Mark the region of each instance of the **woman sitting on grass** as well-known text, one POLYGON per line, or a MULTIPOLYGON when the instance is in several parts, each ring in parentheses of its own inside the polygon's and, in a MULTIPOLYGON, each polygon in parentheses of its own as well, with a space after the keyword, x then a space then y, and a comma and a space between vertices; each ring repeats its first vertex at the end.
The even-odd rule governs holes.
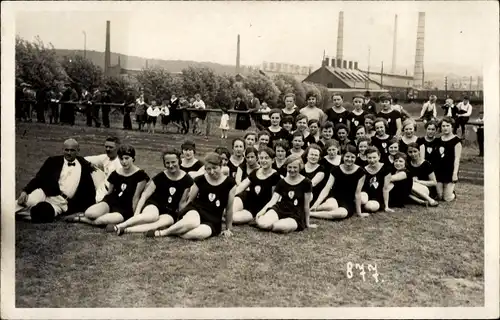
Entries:
POLYGON ((328 174, 332 171, 334 167, 338 167, 340 165, 342 158, 339 154, 340 148, 340 146, 337 140, 331 139, 331 140, 326 141, 324 150, 326 151, 326 155, 325 156, 322 160, 321 162, 327 173, 328 174))
POLYGON ((254 171, 239 184, 237 188, 233 206, 233 224, 245 224, 251 222, 263 206, 271 200, 274 188, 281 178, 278 172, 272 168, 274 153, 270 148, 262 147, 258 152, 260 168, 254 171))
POLYGON ((303 158, 306 162, 303 169, 300 172, 302 175, 311 181, 313 189, 311 203, 313 203, 317 198, 325 185, 328 178, 327 178, 330 172, 326 170, 324 166, 320 164, 321 157, 322 151, 320 147, 316 144, 312 144, 305 150, 303 158))
POLYGON ((306 228, 316 228, 316 225, 310 224, 309 219, 310 212, 309 206, 312 196, 312 185, 311 181, 300 174, 300 171, 304 165, 300 156, 295 156, 291 155, 287 159, 285 163, 287 170, 287 176, 278 182, 271 199, 260 211, 256 217, 257 226, 261 229, 281 233, 287 233, 295 231, 300 231, 306 228))
POLYGON ((274 142, 274 146, 275 158, 272 166, 280 175, 283 179, 286 175, 286 167, 284 164, 288 155, 289 145, 288 141, 284 140, 279 140, 274 142))
POLYGON ((408 166, 408 169, 413 180, 411 199, 420 204, 433 206, 437 206, 438 202, 431 197, 436 194, 436 186, 437 184, 435 175, 431 164, 422 158, 420 152, 419 147, 417 143, 409 143, 407 153, 410 159, 408 166))
POLYGON ((142 193, 149 179, 148 175, 134 164, 135 158, 135 149, 129 145, 121 145, 117 152, 120 161, 121 167, 112 172, 108 178, 109 185, 108 194, 104 197, 102 201, 89 207, 84 213, 77 213, 66 217, 65 220, 69 222, 80 222, 93 225, 104 226, 111 224, 117 224, 126 220, 133 216, 142 193))
POLYGON ((115 232, 119 235, 126 233, 141 233, 152 230, 168 227, 174 223, 177 219, 180 204, 186 202, 189 190, 193 183, 192 178, 186 173, 180 169, 180 152, 174 149, 168 148, 162 154, 162 158, 165 170, 155 176, 142 194, 136 208, 134 216, 122 223, 115 225, 108 225, 107 231, 111 232, 115 232))
POLYGON ((343 163, 333 168, 326 185, 321 192, 316 201, 311 208, 311 216, 315 218, 324 219, 340 219, 348 217, 356 213, 360 216, 365 216, 368 214, 363 214, 360 207, 367 202, 367 195, 363 200, 361 191, 365 180, 365 173, 363 168, 355 164, 356 158, 356 149, 353 145, 346 146, 346 152, 343 157, 343 163))
POLYGON ((391 175, 389 189, 389 205, 391 208, 394 207, 402 208, 409 200, 412 189, 413 181, 406 167, 407 156, 401 152, 397 152, 394 156, 394 160, 393 165, 391 171, 391 175))
POLYGON ((225 236, 232 236, 232 209, 235 191, 235 182, 232 178, 221 173, 221 157, 217 154, 210 151, 205 158, 205 174, 194 179, 194 183, 190 191, 186 206, 181 205, 180 220, 165 230, 157 231, 150 230, 146 234, 147 237, 179 236, 182 238, 192 240, 203 240, 221 234, 225 236), (222 218, 225 210, 225 218, 226 230, 222 232, 222 218))
MULTIPOLYGON (((392 212, 394 211, 389 208, 389 192, 391 173, 391 167, 380 162, 380 153, 378 149, 374 147, 369 147, 366 152, 368 164, 365 168, 365 179, 361 197, 368 199, 367 203, 364 206, 365 211, 372 213, 379 211, 383 207, 385 211, 392 212)), ((365 213, 363 216, 367 216, 365 213)))
POLYGON ((191 141, 185 141, 181 146, 182 158, 180 166, 181 170, 187 172, 185 173, 195 172, 199 171, 204 165, 195 157, 196 151, 195 143, 191 141))

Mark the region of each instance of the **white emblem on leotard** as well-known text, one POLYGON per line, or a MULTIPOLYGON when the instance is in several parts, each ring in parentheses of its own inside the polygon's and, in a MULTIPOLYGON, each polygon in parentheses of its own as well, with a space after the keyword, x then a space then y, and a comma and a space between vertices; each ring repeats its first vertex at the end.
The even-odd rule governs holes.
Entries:
POLYGON ((172 197, 169 196, 168 199, 168 203, 171 203, 172 201, 172 197))
POLYGON ((386 120, 390 123, 391 121, 390 117, 389 119, 386 120))
POLYGON ((354 120, 355 127, 356 126, 358 126, 359 122, 356 120, 354 120))
POLYGON ((209 193, 208 197, 211 203, 212 202, 215 200, 216 196, 215 194, 211 193, 209 193))
POLYGON ((427 153, 430 153, 428 154, 432 153, 432 147, 427 147, 426 151, 427 149, 427 153))
POLYGON ((444 155, 445 149, 445 148, 441 146, 439 149, 439 151, 441 155, 442 159, 443 158, 445 154, 444 155))
POLYGON ((371 178, 370 181, 370 186, 371 186, 376 189, 378 188, 379 184, 377 180, 376 176, 375 176, 371 178))
POLYGON ((383 142, 382 145, 383 148, 385 149, 387 147, 387 143, 383 142))
POLYGON ((127 187, 128 186, 124 183, 122 183, 121 186, 121 190, 122 190, 118 195, 118 197, 120 197, 124 194, 123 193, 127 187))
POLYGON ((294 191, 289 191, 288 195, 291 200, 294 196, 294 191))
POLYGON ((296 198, 294 201, 294 206, 297 206, 298 202, 298 201, 296 198))
POLYGON ((176 188, 172 187, 169 188, 170 195, 174 195, 176 191, 176 188))
POLYGON ((260 193, 261 189, 261 188, 258 184, 254 189, 256 194, 258 195, 260 193))
POLYGON ((339 118, 339 122, 341 123, 343 119, 341 118, 339 118))
POLYGON ((215 203, 218 208, 220 206, 220 202, 218 199, 215 203))

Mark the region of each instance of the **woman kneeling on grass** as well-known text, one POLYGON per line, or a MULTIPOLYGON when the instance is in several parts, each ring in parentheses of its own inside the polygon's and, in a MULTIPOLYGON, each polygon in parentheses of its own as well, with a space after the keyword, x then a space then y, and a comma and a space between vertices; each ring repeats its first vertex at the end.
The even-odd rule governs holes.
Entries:
POLYGON ((356 148, 349 144, 346 148, 346 152, 343 157, 343 163, 333 168, 326 185, 321 192, 316 201, 311 208, 311 216, 315 218, 324 219, 340 219, 352 216, 355 212, 360 216, 365 216, 368 214, 363 214, 361 210, 362 204, 367 203, 367 197, 362 200, 361 192, 365 179, 365 173, 363 168, 355 164, 356 158, 356 148))
POLYGON ((117 152, 121 167, 112 172, 108 178, 109 186, 108 194, 104 197, 102 201, 89 207, 84 213, 77 213, 66 217, 65 220, 69 222, 80 222, 95 225, 105 226, 109 224, 116 224, 126 220, 132 217, 137 206, 140 197, 149 179, 148 175, 134 164, 135 158, 135 149, 129 145, 121 145, 117 152))
POLYGON ((285 163, 287 170, 287 176, 278 182, 271 199, 260 211, 256 217, 257 226, 262 229, 280 233, 287 233, 295 231, 300 231, 306 228, 316 228, 317 226, 309 223, 309 217, 310 213, 309 206, 312 196, 312 185, 311 181, 300 174, 300 171, 304 165, 300 156, 291 155, 287 159, 285 163))
POLYGON ((251 222, 262 207, 262 206, 270 201, 272 197, 274 188, 281 178, 278 172, 272 168, 274 153, 269 147, 261 147, 258 152, 259 163, 261 167, 253 172, 239 184, 237 188, 233 206, 233 224, 245 224, 251 222), (244 191, 248 188, 248 191, 244 191))
POLYGON ((221 173, 221 157, 216 153, 210 151, 205 158, 205 174, 194 179, 194 183, 190 190, 186 206, 181 205, 180 220, 165 230, 157 231, 150 230, 146 234, 147 237, 157 237, 178 235, 182 238, 192 240, 203 240, 220 234, 222 230, 222 217, 225 209, 226 211, 226 230, 221 233, 225 236, 231 236, 232 220, 232 209, 235 191, 235 183, 234 179, 221 173))
POLYGON ((436 188, 437 182, 431 163, 423 159, 417 143, 410 143, 408 146, 407 153, 410 159, 408 166, 408 169, 413 180, 412 191, 410 198, 419 204, 434 206, 438 206, 438 202, 431 197, 436 194, 436 188))
POLYGON ((137 205, 134 216, 126 221, 116 225, 108 225, 107 231, 111 232, 115 232, 119 235, 126 233, 142 233, 151 230, 155 230, 168 227, 174 223, 177 219, 180 204, 186 202, 189 191, 193 181, 190 175, 180 169, 180 152, 175 149, 169 148, 162 153, 163 165, 167 169, 156 175, 149 184, 143 193, 137 205))
MULTIPOLYGON (((380 162, 380 151, 375 147, 369 147, 366 152, 368 164, 365 168, 365 179, 361 196, 368 200, 364 207, 365 211, 370 212, 377 212, 383 206, 385 211, 389 212, 393 212, 393 210, 389 208, 389 191, 391 175, 391 167, 380 162)), ((367 216, 367 214, 363 214, 363 216, 367 216)))

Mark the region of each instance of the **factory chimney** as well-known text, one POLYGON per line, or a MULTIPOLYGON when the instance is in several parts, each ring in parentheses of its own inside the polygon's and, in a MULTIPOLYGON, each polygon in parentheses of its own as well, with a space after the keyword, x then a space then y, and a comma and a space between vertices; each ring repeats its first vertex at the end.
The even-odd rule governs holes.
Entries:
POLYGON ((237 38, 237 46, 236 63, 236 74, 239 74, 240 72, 240 36, 238 33, 237 38))
POLYGON ((418 19, 417 35, 416 44, 416 49, 414 69, 414 81, 413 85, 418 88, 422 87, 423 80, 424 60, 424 51, 425 29, 425 12, 419 12, 418 19))
POLYGON ((397 42, 397 31, 398 21, 398 17, 396 14, 395 16, 394 30, 393 43, 393 53, 391 69, 391 73, 394 74, 396 73, 396 60, 397 42))
POLYGON ((108 75, 109 70, 111 62, 110 41, 110 21, 106 21, 106 33, 105 52, 104 71, 105 75, 108 75))
POLYGON ((338 28, 337 45, 337 50, 336 59, 341 60, 343 59, 343 38, 344 18, 344 14, 342 10, 341 12, 339 12, 338 28))

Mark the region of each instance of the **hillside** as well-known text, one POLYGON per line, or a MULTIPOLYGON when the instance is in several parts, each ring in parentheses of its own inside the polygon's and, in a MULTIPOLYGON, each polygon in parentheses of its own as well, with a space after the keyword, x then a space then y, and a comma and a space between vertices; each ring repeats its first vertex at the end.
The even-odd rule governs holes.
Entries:
MULTIPOLYGON (((180 72, 184 69, 190 66, 199 67, 209 67, 219 74, 228 73, 235 73, 235 66, 223 65, 217 63, 207 62, 202 62, 178 60, 170 60, 148 59, 141 57, 127 55, 111 52, 111 65, 113 66, 118 64, 118 57, 120 57, 120 63, 123 68, 128 69, 140 69, 145 67, 147 62, 149 67, 155 66, 159 66, 164 68, 170 72, 180 72)), ((104 69, 104 52, 94 51, 87 51, 85 56, 95 64, 104 69)), ((79 55, 83 55, 83 50, 55 49, 57 55, 61 57, 77 54, 79 55)))

